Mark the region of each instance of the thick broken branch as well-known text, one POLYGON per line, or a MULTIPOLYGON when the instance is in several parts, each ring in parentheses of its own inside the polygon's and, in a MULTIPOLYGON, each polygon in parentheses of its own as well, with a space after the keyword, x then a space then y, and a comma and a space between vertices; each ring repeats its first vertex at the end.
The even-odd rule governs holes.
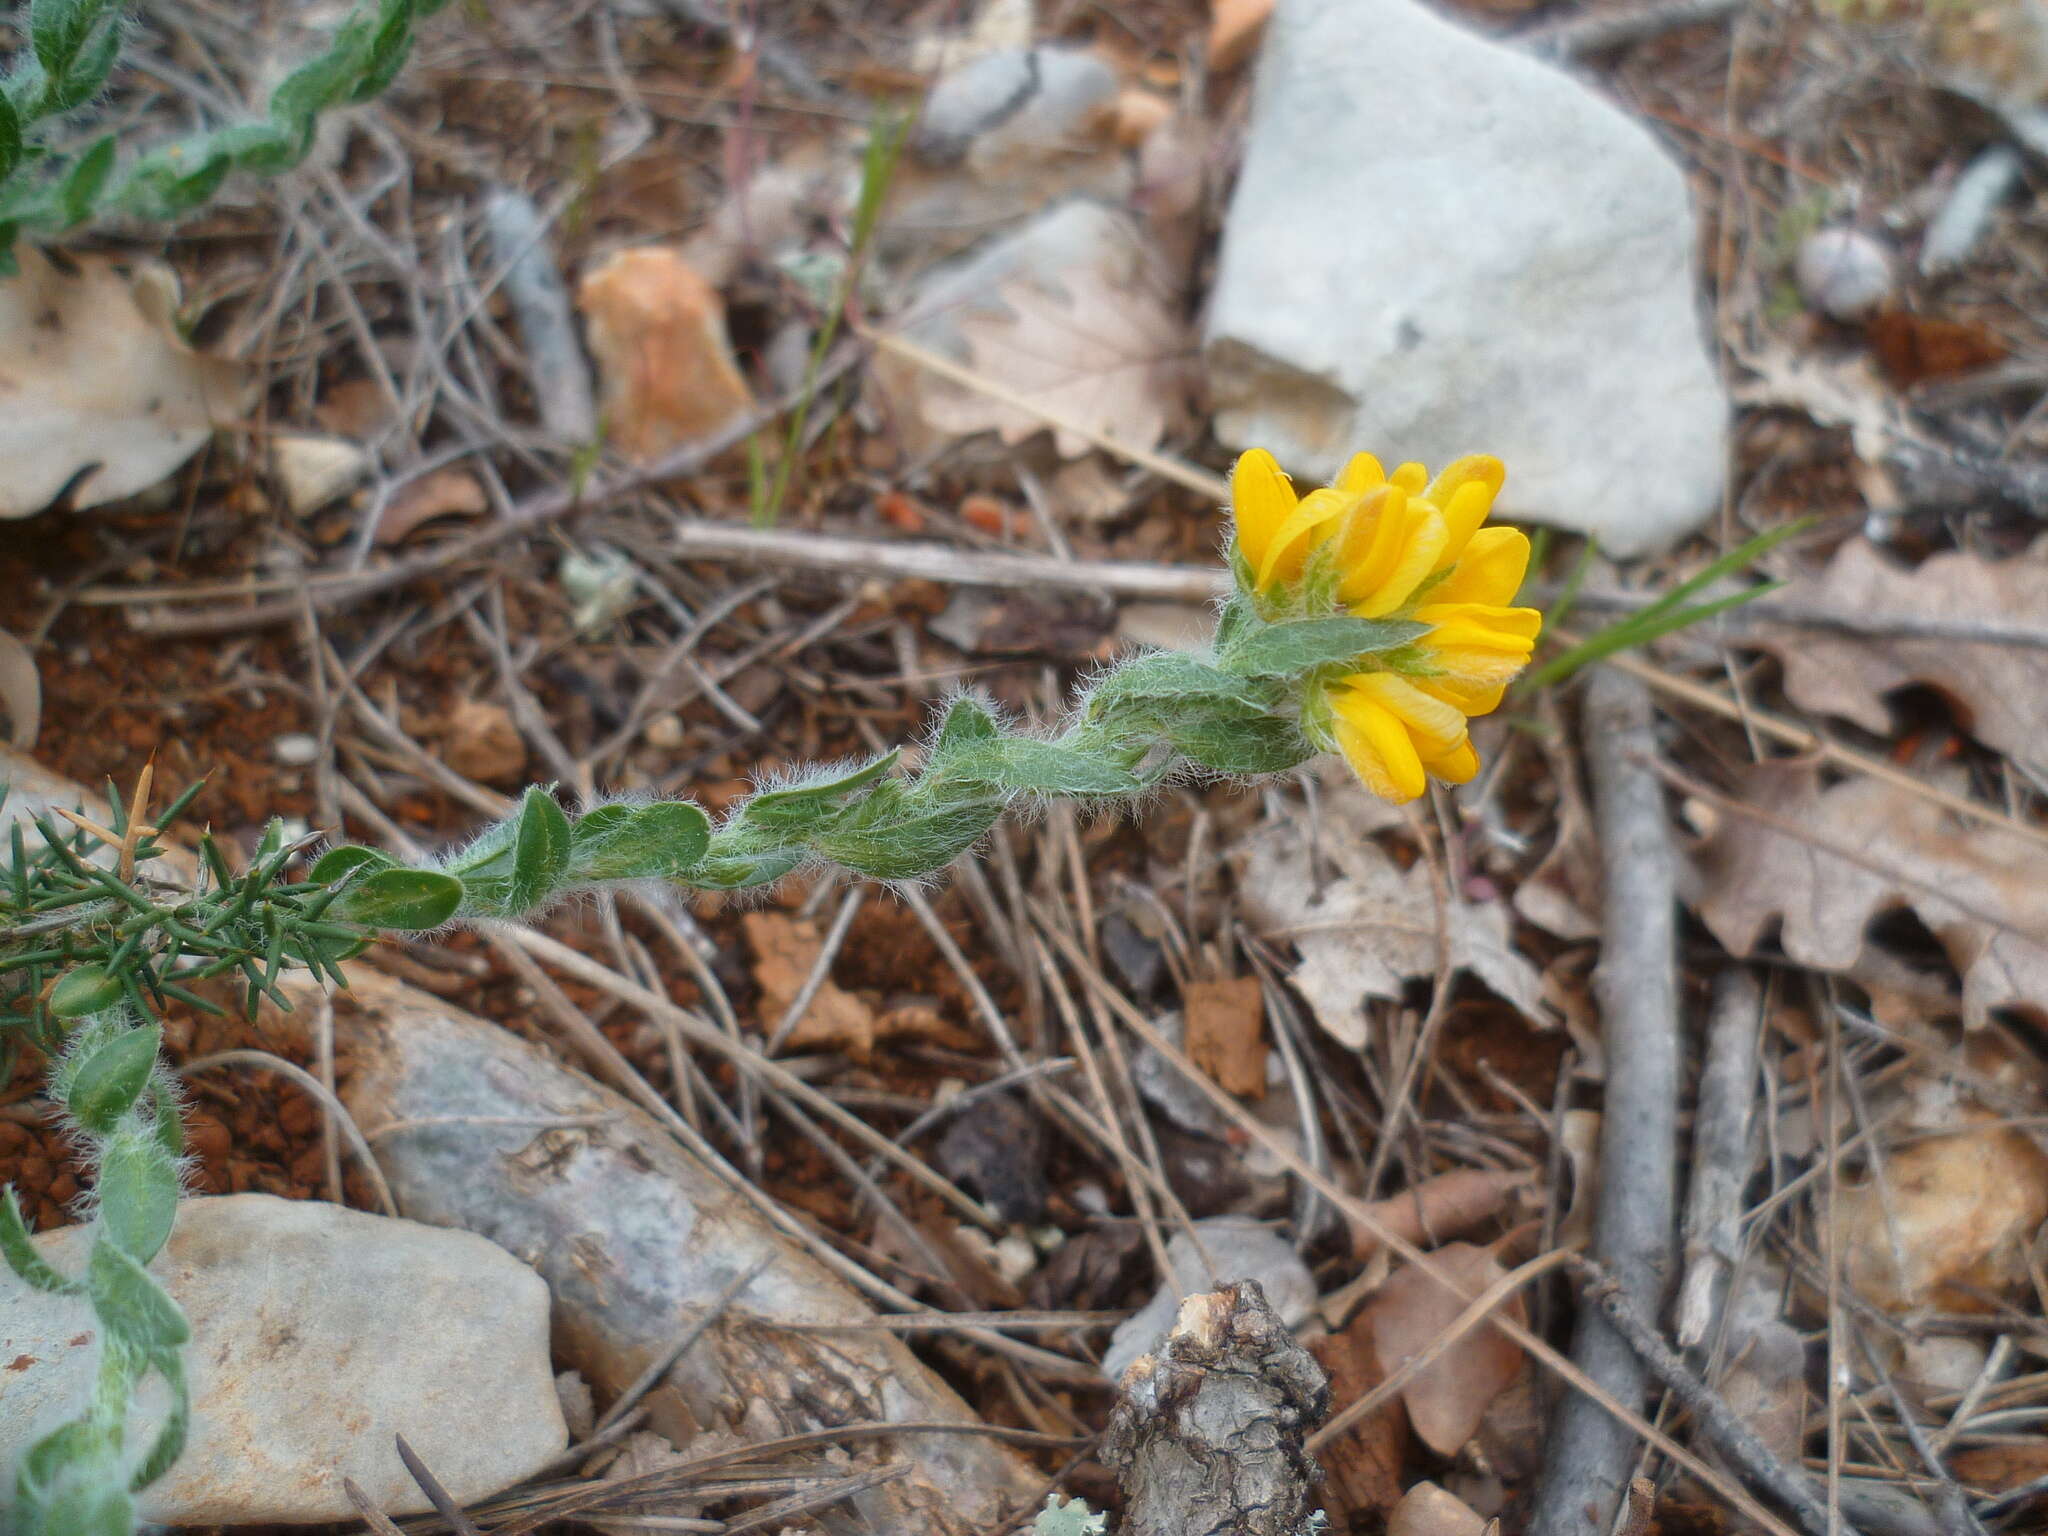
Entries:
POLYGON ((1127 1502, 1120 1536, 1309 1536, 1316 1466, 1304 1447, 1305 1434, 1328 1408, 1326 1375, 1268 1305, 1258 1282, 1247 1280, 1184 1300, 1175 1329, 1157 1355, 1142 1357, 1129 1368, 1101 1457, 1117 1474, 1127 1502))

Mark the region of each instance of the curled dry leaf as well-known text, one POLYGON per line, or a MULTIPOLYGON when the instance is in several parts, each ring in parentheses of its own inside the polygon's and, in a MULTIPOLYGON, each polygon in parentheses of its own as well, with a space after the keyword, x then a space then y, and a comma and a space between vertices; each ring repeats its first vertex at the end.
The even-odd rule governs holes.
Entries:
POLYGON ((1439 968, 1439 937, 1448 938, 1453 968, 1471 973, 1534 1020, 1544 1021, 1541 974, 1511 946, 1508 909, 1498 902, 1468 902, 1454 894, 1446 899, 1441 926, 1430 871, 1421 860, 1404 872, 1377 843, 1331 838, 1324 849, 1343 871, 1341 878, 1317 880, 1304 838, 1279 828, 1255 839, 1241 869, 1240 893, 1248 912, 1266 938, 1294 941, 1301 960, 1292 978, 1323 1027, 1345 1046, 1356 1049, 1366 1041, 1365 999, 1399 997, 1409 978, 1433 977, 1439 968))
MULTIPOLYGON (((1483 1322, 1454 1342, 1410 1381, 1401 1394, 1416 1434, 1440 1456, 1454 1456, 1473 1435, 1491 1402, 1515 1379, 1525 1360, 1521 1346, 1483 1322)), ((1364 1313, 1380 1364, 1390 1373, 1435 1344, 1470 1303, 1410 1264, 1396 1270, 1376 1294, 1364 1313)), ((1504 1279, 1506 1272, 1487 1248, 1452 1242, 1430 1255, 1437 1269, 1471 1295, 1504 1279)), ((1502 1301, 1497 1314, 1525 1324, 1525 1305, 1517 1293, 1502 1301)))
MULTIPOLYGON (((1787 694, 1801 707, 1846 719, 1878 735, 1888 735, 1893 727, 1885 695, 1915 682, 1932 686, 1954 705, 1966 730, 1988 745, 2030 764, 2048 763, 2048 650, 1945 639, 1881 638, 1759 627, 1747 638, 1781 659, 1787 694)), ((1962 552, 1939 554, 1908 570, 1860 537, 1842 546, 1821 574, 1793 583, 1779 597, 1785 604, 1867 620, 1875 616, 2032 625, 2048 610, 2048 560, 2026 557, 1997 561, 1962 552)))
MULTIPOLYGON (((760 1025, 765 1030, 773 1030, 800 993, 822 949, 822 940, 813 923, 783 913, 753 912, 742 916, 742 924, 755 955, 753 974, 761 993, 760 1025)), ((827 975, 784 1043, 790 1050, 843 1049, 861 1061, 871 1053, 876 1037, 875 1013, 862 999, 840 987, 827 975)))
POLYGON ((1432 1482, 1422 1481, 1411 1488, 1387 1520, 1387 1536, 1484 1536, 1489 1523, 1456 1496, 1432 1482))
MULTIPOLYGON (((1009 444, 1021 443, 1046 426, 1045 415, 1066 419, 1127 447, 1151 449, 1183 414, 1190 377, 1191 340, 1166 288, 1142 267, 1122 280, 1093 267, 1063 269, 1049 282, 1012 281, 998 291, 1007 312, 978 313, 958 321, 973 370, 1008 390, 1015 402, 954 385, 927 387, 921 404, 924 420, 937 429, 963 436, 991 429, 1009 444)), ((1080 432, 1059 427, 1053 436, 1063 458, 1078 458, 1094 445, 1080 432)))
MULTIPOLYGON (((1438 1174, 1367 1207, 1381 1228, 1411 1243, 1429 1244, 1470 1231, 1498 1215, 1512 1193, 1535 1180, 1535 1171, 1461 1168, 1438 1174)), ((1362 1262, 1379 1248, 1380 1237, 1362 1222, 1352 1222, 1353 1257, 1362 1262)))
POLYGON ((442 757, 455 772, 481 783, 507 784, 523 777, 528 759, 526 744, 510 712, 504 706, 484 700, 463 697, 452 708, 442 731, 442 757))
POLYGON ((252 372, 237 362, 200 356, 187 347, 173 324, 175 281, 162 269, 148 269, 131 282, 104 259, 79 258, 62 270, 27 244, 16 244, 20 272, 0 282, 0 464, 0 517, 19 518, 38 512, 71 486, 74 505, 84 509, 132 496, 161 482, 203 445, 214 430, 241 417, 253 400, 252 372))
POLYGON ((2022 1131, 1990 1125, 1966 1133, 1916 1142, 1886 1155, 1882 1186, 1875 1177, 1837 1192, 1836 1216, 1844 1277, 1862 1299, 1896 1313, 1927 1305, 1946 1312, 1995 1311, 2003 1297, 2028 1283, 2027 1252, 2048 1215, 2048 1156, 2022 1131))
POLYGON ((2048 1018, 2048 850, 2016 833, 1956 818, 1937 804, 1886 782, 1857 777, 1823 790, 1814 764, 1782 760, 1747 769, 1741 796, 1763 814, 1758 819, 1730 812, 1696 851, 1703 882, 1698 914, 1729 952, 1746 957, 1779 917, 1781 947, 1797 963, 1826 971, 1850 971, 1864 951, 1867 923, 1880 912, 1909 907, 1941 943, 1963 980, 1963 1017, 1972 1027, 1984 1023, 1992 1009, 2014 1005, 2048 1018))
POLYGON ((577 302, 587 319, 590 346, 601 367, 604 423, 611 442, 628 457, 645 462, 683 444, 706 439, 752 409, 752 396, 731 353, 723 302, 716 289, 675 251, 652 247, 620 251, 582 279, 577 302))
POLYGON ((456 468, 433 471, 403 488, 391 498, 378 518, 373 541, 381 546, 396 545, 425 523, 441 517, 480 514, 488 510, 488 500, 482 487, 471 473, 456 468))

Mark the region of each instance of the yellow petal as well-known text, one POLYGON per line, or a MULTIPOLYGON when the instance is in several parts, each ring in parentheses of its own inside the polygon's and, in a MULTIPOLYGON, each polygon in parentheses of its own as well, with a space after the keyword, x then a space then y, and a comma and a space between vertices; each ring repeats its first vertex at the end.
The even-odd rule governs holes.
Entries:
POLYGON ((1430 648, 1466 646, 1488 647, 1528 654, 1541 631, 1542 615, 1539 609, 1469 602, 1430 602, 1416 609, 1415 620, 1435 626, 1430 634, 1423 636, 1420 644, 1430 648))
POLYGON ((1477 484, 1484 487, 1489 504, 1504 483, 1505 469, 1501 461, 1490 455, 1474 454, 1462 456, 1445 467, 1430 484, 1426 493, 1427 498, 1442 507, 1454 493, 1467 484, 1477 484))
POLYGON ((1354 507, 1356 499, 1335 488, 1321 488, 1306 495, 1273 534, 1261 560, 1255 566, 1257 588, 1263 591, 1297 576, 1309 551, 1338 529, 1339 520, 1354 507))
POLYGON ((1450 566, 1462 555, 1470 540, 1479 530, 1491 508, 1491 496, 1485 487, 1475 482, 1469 482, 1455 489, 1446 503, 1436 503, 1443 508, 1449 535, 1439 568, 1450 566))
POLYGON ((1386 482, 1387 477, 1379 460, 1370 453, 1361 452, 1353 456, 1334 484, 1335 488, 1353 494, 1361 495, 1377 488, 1386 482))
POLYGON ((1513 677, 1511 673, 1495 682, 1463 682, 1447 675, 1414 679, 1419 690, 1456 708, 1466 716, 1475 718, 1493 712, 1503 700, 1508 682, 1513 677))
POLYGON ((1241 455, 1232 469, 1230 489, 1238 546, 1255 572, 1260 566, 1276 532, 1296 508, 1297 499, 1290 482, 1269 451, 1254 448, 1241 455))
POLYGON ((1402 464, 1391 474, 1390 481, 1412 496, 1422 493, 1429 479, 1426 467, 1417 462, 1407 462, 1402 464))
POLYGON ((1467 738, 1441 754, 1431 755, 1425 754, 1422 758, 1425 769, 1434 777, 1451 784, 1465 784, 1477 775, 1480 760, 1470 742, 1467 738))
POLYGON ((1390 672, 1357 673, 1342 680, 1352 690, 1391 712, 1411 730, 1422 752, 1447 752, 1467 737, 1466 719, 1453 705, 1425 694, 1412 683, 1390 672))
POLYGON ((1444 510, 1449 536, 1440 564, 1447 565, 1460 558, 1467 544, 1488 515, 1506 474, 1500 460, 1488 455, 1467 455, 1449 464, 1430 484, 1424 497, 1444 510))
POLYGON ((1502 605, 1511 603, 1525 576, 1531 548, 1527 536, 1517 528, 1503 526, 1478 529, 1458 556, 1452 573, 1430 592, 1430 607, 1464 603, 1502 605))
POLYGON ((1370 792, 1395 803, 1406 803, 1421 795, 1427 782, 1417 749, 1406 727, 1392 713, 1359 694, 1340 691, 1332 694, 1333 731, 1341 751, 1370 792))
POLYGON ((1340 583, 1339 596, 1360 618, 1385 617, 1408 602, 1423 579, 1436 568, 1447 534, 1442 513, 1427 502, 1412 500, 1406 502, 1404 524, 1392 564, 1375 581, 1370 578, 1377 572, 1363 572, 1340 583))

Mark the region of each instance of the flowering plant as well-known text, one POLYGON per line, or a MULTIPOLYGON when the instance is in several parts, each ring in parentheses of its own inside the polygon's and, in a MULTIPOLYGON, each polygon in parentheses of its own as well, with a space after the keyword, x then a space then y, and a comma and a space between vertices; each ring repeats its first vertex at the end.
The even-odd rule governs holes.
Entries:
POLYGON ((1468 719, 1498 708, 1508 683, 1531 657, 1542 618, 1534 608, 1510 606, 1526 571, 1531 545, 1518 528, 1483 526, 1505 476, 1499 460, 1478 454, 1456 460, 1432 480, 1420 464, 1404 463, 1389 476, 1371 454, 1355 455, 1334 484, 1299 498, 1271 455, 1256 448, 1243 455, 1233 471, 1235 603, 1247 605, 1268 623, 1338 614, 1399 628, 1393 644, 1362 647, 1356 658, 1335 658, 1300 677, 1301 728, 1312 744, 1340 751, 1370 790, 1401 803, 1421 795, 1428 775, 1455 784, 1470 781, 1479 766, 1469 740, 1468 719))
MULTIPOLYGON (((101 1323, 102 1361, 89 1411, 32 1446, 16 1472, 11 1527, 42 1536, 124 1536, 134 1523, 133 1495, 172 1465, 187 1433, 181 1356, 186 1320, 146 1267, 169 1237, 180 1191, 183 1145, 176 1086, 158 1063, 155 1013, 169 999, 210 1007, 186 982, 239 976, 251 1012, 287 966, 331 976, 377 932, 532 917, 566 896, 639 880, 721 889, 765 886, 809 865, 832 863, 889 882, 927 878, 971 850, 1009 805, 1059 799, 1116 805, 1181 774, 1241 778, 1290 771, 1321 750, 1339 750, 1373 792, 1401 802, 1422 794, 1428 775, 1459 784, 1478 771, 1466 721, 1494 709, 1533 649, 1540 615, 1509 604, 1529 562, 1529 541, 1516 529, 1482 527, 1503 478, 1498 460, 1461 458, 1432 481, 1418 464, 1388 474, 1360 454, 1333 485, 1298 498, 1270 454, 1252 450, 1233 472, 1235 585, 1205 656, 1152 650, 1123 659, 1091 682, 1057 730, 1030 732, 967 695, 954 698, 909 772, 901 750, 764 786, 716 822, 691 801, 604 803, 571 815, 546 788, 529 787, 513 813, 458 850, 414 866, 362 846, 331 849, 300 885, 284 879, 297 850, 277 823, 239 876, 206 838, 198 888, 175 889, 137 871, 160 851, 144 776, 130 807, 111 807, 108 826, 67 811, 68 830, 34 817, 43 848, 32 854, 18 822, 0 872, 0 1050, 21 1030, 54 1058, 51 1095, 96 1166, 97 1237, 85 1275, 61 1275, 37 1253, 11 1189, 0 1201, 0 1256, 31 1289, 88 1297, 101 1323), (174 1410, 146 1446, 125 1433, 131 1394, 152 1373, 166 1380, 174 1410)), ((156 820, 184 810, 196 788, 156 820)))

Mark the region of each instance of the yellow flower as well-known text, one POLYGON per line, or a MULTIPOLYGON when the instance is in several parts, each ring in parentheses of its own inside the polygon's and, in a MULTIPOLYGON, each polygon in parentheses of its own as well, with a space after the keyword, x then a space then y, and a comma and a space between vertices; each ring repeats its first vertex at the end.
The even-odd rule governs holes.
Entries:
POLYGON ((1429 777, 1465 783, 1478 772, 1466 720, 1494 709, 1533 651, 1541 620, 1537 610, 1510 606, 1527 569, 1530 542, 1517 528, 1483 526, 1505 477, 1500 460, 1480 454, 1457 459, 1433 479, 1421 464, 1403 463, 1390 474, 1368 453, 1355 456, 1332 485, 1299 497, 1271 454, 1255 448, 1238 459, 1231 482, 1237 546, 1254 595, 1296 617, 1305 617, 1302 579, 1312 556, 1325 551, 1338 609, 1364 619, 1406 619, 1431 627, 1399 653, 1361 658, 1362 669, 1324 686, 1328 736, 1371 790, 1398 803, 1419 797, 1429 777))

